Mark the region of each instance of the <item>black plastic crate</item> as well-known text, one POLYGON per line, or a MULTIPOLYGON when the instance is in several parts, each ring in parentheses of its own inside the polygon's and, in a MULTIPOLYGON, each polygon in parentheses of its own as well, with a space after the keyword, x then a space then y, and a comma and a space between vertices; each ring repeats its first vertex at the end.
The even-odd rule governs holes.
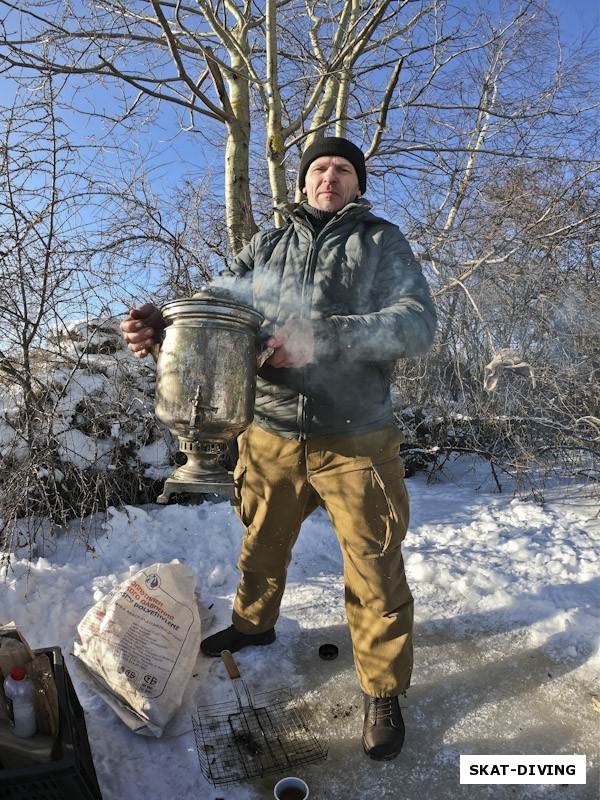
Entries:
POLYGON ((47 654, 52 664, 57 690, 59 710, 59 727, 55 759, 49 762, 16 769, 0 769, 0 800, 102 800, 90 749, 83 709, 80 704, 64 662, 60 648, 56 647, 35 651, 47 654))

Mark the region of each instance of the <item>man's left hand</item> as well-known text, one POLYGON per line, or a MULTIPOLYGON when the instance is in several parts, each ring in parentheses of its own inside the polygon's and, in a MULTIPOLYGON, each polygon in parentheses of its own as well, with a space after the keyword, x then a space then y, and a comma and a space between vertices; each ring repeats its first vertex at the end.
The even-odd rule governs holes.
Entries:
POLYGON ((267 363, 274 367, 299 368, 304 367, 313 358, 315 347, 315 339, 313 326, 310 320, 302 319, 291 319, 284 326, 275 331, 271 337, 267 340, 266 345, 275 349, 274 354, 268 359, 267 363))

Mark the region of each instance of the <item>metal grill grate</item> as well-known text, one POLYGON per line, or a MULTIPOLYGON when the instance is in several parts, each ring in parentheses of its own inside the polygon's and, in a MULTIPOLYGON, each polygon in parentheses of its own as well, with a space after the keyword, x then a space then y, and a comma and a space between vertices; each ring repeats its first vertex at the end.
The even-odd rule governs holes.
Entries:
POLYGON ((305 721, 305 708, 300 701, 293 699, 288 689, 256 695, 251 706, 234 703, 225 703, 197 708, 197 717, 192 720, 199 759, 204 776, 215 785, 242 782, 301 765, 325 760, 327 753, 327 743, 319 740, 309 729, 305 721))

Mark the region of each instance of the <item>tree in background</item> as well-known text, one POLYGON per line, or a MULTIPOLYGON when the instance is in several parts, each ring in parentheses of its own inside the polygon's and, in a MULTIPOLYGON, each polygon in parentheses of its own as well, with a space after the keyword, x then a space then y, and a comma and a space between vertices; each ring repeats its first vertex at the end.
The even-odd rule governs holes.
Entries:
MULTIPOLYGON (((451 415, 441 426, 449 433, 448 450, 473 450, 504 465, 510 450, 511 477, 527 475, 543 454, 552 455, 553 468, 576 466, 597 475, 598 396, 591 388, 598 383, 598 350, 593 331, 598 331, 598 279, 592 266, 597 259, 599 230, 597 88, 592 78, 598 53, 585 42, 568 57, 557 44, 555 21, 540 9, 523 3, 522 14, 510 15, 505 5, 503 20, 482 13, 472 34, 480 46, 461 55, 428 93, 426 104, 408 105, 402 142, 382 154, 382 178, 390 187, 385 196, 409 222, 408 230, 422 261, 431 266, 441 329, 435 351, 400 380, 400 390, 414 402, 418 394, 430 410, 435 397, 439 410, 451 415), (419 159, 422 167, 420 191, 415 192, 411 169, 419 159), (394 191, 400 180, 406 189, 402 196, 394 191), (413 144, 408 155, 403 147, 410 138, 413 144)), ((432 437, 437 445, 446 437, 439 430, 432 437)), ((421 427, 431 437, 427 424, 421 427)))
POLYGON ((34 0, 19 11, 13 3, 5 1, 4 35, 0 43, 5 62, 16 68, 101 81, 119 88, 121 95, 108 114, 93 106, 90 113, 108 116, 112 124, 137 124, 160 105, 170 105, 182 129, 192 130, 223 147, 225 217, 231 249, 235 254, 256 230, 254 199, 268 193, 270 207, 289 198, 295 154, 308 138, 332 131, 343 134, 348 128, 366 142, 370 154, 393 121, 388 114, 404 102, 395 96, 400 76, 406 66, 423 92, 439 68, 439 50, 450 37, 456 43, 464 37, 459 29, 443 33, 444 1, 344 0, 332 3, 294 0, 282 4, 269 0, 263 6, 242 2, 211 2, 200 0, 191 3, 106 1, 70 4, 34 0), (255 166, 266 161, 267 173, 255 166))

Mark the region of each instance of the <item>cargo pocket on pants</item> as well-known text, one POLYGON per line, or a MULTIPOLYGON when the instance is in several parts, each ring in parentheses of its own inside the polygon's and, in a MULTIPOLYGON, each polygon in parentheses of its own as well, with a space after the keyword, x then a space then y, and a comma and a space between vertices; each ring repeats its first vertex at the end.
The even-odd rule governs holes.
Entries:
POLYGON ((372 465, 373 480, 379 491, 374 501, 376 513, 380 518, 384 518, 386 522, 386 533, 381 552, 384 553, 401 545, 407 533, 409 520, 409 499, 404 480, 404 466, 400 458, 394 458, 389 461, 372 465))
POLYGON ((246 476, 247 466, 238 459, 233 473, 234 495, 234 509, 236 514, 244 526, 247 529, 247 514, 244 513, 243 500, 243 490, 246 476))

